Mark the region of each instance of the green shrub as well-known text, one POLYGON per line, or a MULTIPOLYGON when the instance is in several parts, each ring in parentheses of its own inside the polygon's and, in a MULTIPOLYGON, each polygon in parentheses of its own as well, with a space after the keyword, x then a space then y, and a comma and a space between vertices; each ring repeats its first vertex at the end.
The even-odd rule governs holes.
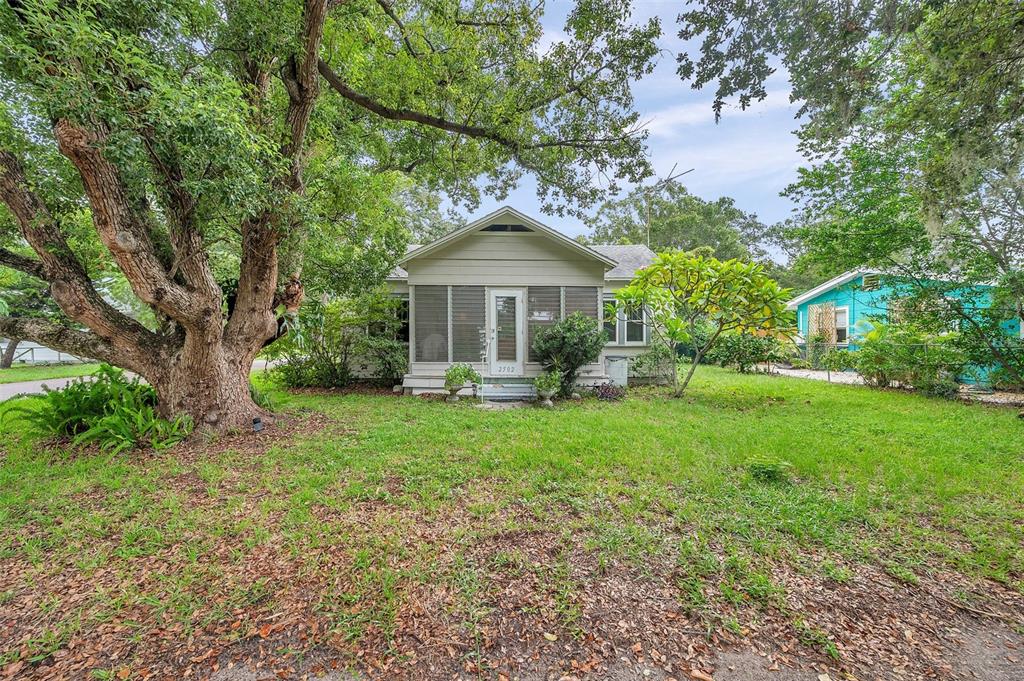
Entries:
POLYGON ((607 335, 594 319, 588 317, 581 312, 576 312, 553 325, 543 328, 537 333, 533 343, 533 350, 546 370, 557 372, 561 375, 561 387, 560 394, 564 397, 571 397, 580 369, 584 366, 597 360, 607 341, 607 335))
POLYGON ((821 358, 820 364, 825 370, 833 372, 843 372, 854 368, 854 356, 850 351, 833 348, 827 351, 821 358))
POLYGON ((958 398, 960 394, 960 386, 954 381, 948 378, 941 377, 930 383, 923 384, 917 387, 921 392, 932 397, 944 399, 954 400, 958 398))
POLYGON ((359 296, 339 298, 325 302, 310 300, 303 305, 294 328, 266 350, 265 354, 282 359, 273 371, 286 387, 320 387, 335 388, 349 386, 359 375, 376 377, 382 382, 392 383, 406 372, 407 354, 406 346, 395 338, 400 323, 398 311, 399 302, 382 291, 372 291, 359 296))
POLYGON ((824 356, 829 349, 828 339, 824 335, 816 334, 810 338, 806 348, 807 356, 806 360, 810 369, 817 370, 821 370, 824 368, 822 362, 824 356))
POLYGON ((672 347, 655 335, 651 342, 649 350, 631 359, 629 369, 632 376, 662 381, 673 382, 673 375, 678 373, 680 358, 672 347))
POLYGON ((363 360, 361 368, 384 385, 391 385, 402 380, 407 370, 409 351, 407 345, 391 337, 368 335, 362 340, 361 353, 363 360))
POLYGON ((445 387, 450 390, 463 387, 468 383, 479 384, 482 379, 479 373, 474 370, 470 364, 464 363, 457 363, 450 366, 445 373, 445 387))
POLYGON ((117 453, 129 448, 147 445, 155 449, 161 449, 173 445, 188 435, 192 428, 191 420, 184 416, 170 422, 156 414, 156 394, 152 387, 142 382, 136 377, 129 379, 125 377, 123 370, 106 365, 102 365, 92 376, 75 379, 60 390, 45 389, 40 399, 44 401, 44 407, 36 411, 26 410, 10 410, 24 411, 34 430, 41 435, 69 438, 75 446, 94 443, 102 450, 117 453))
POLYGON ((561 385, 561 375, 556 371, 549 371, 541 374, 534 380, 535 389, 539 392, 555 392, 559 390, 561 385))
POLYGON ((852 352, 853 366, 869 385, 876 387, 889 387, 897 384, 921 390, 927 390, 941 381, 952 382, 952 378, 962 371, 966 360, 964 355, 956 346, 956 333, 937 334, 924 332, 911 326, 893 325, 876 322, 858 339, 858 349, 852 352))
POLYGON ((737 369, 741 373, 749 373, 758 363, 779 362, 786 359, 786 355, 783 342, 777 338, 770 336, 759 336, 747 333, 738 332, 722 335, 709 351, 706 357, 707 362, 737 369))

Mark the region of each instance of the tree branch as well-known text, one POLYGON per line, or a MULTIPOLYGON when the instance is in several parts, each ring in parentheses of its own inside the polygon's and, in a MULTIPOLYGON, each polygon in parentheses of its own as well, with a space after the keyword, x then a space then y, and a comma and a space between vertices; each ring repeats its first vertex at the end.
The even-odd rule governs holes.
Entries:
POLYGON ((437 129, 473 138, 490 140, 512 151, 517 161, 526 168, 532 170, 536 169, 524 160, 521 152, 559 147, 583 150, 599 147, 633 137, 640 134, 641 130, 631 130, 619 136, 607 137, 555 139, 544 141, 521 142, 489 128, 457 122, 429 114, 408 109, 389 107, 368 96, 349 87, 324 60, 320 59, 318 63, 318 71, 339 95, 366 110, 388 120, 413 122, 437 129))
POLYGON ((53 129, 60 149, 78 170, 91 206, 94 224, 100 237, 140 299, 193 331, 207 331, 209 316, 220 311, 213 309, 217 302, 196 296, 173 280, 158 257, 145 222, 132 205, 118 169, 104 156, 101 148, 106 138, 101 130, 88 130, 66 119, 59 119, 53 129))
POLYGON ((36 259, 18 254, 5 248, 0 248, 0 266, 5 266, 30 275, 39 279, 45 280, 45 270, 42 262, 36 259))
POLYGON ((55 301, 69 318, 90 328, 127 352, 132 350, 133 344, 153 347, 158 337, 138 322, 115 308, 103 299, 95 289, 84 268, 71 250, 60 228, 41 199, 29 189, 20 160, 8 151, 0 151, 0 200, 7 204, 19 225, 22 235, 39 257, 38 261, 4 250, 0 255, 0 264, 29 273, 48 282, 55 301))
POLYGON ((142 360, 140 356, 127 356, 111 342, 94 333, 74 329, 54 322, 39 318, 0 317, 0 336, 29 340, 62 352, 111 363, 144 374, 148 369, 148 363, 142 360))
MULTIPOLYGON (((276 316, 273 310, 277 285, 279 263, 277 244, 279 234, 270 212, 245 219, 242 224, 242 252, 236 301, 224 332, 228 344, 253 336, 271 337, 277 330, 276 316)), ((299 195, 305 190, 302 175, 304 165, 303 150, 308 123, 319 93, 317 66, 328 6, 326 0, 307 0, 305 4, 301 53, 289 58, 280 73, 289 97, 289 105, 285 115, 288 137, 281 147, 280 154, 290 161, 290 171, 283 180, 275 183, 279 189, 283 188, 299 195)), ((251 363, 252 357, 242 359, 251 363)))
POLYGON ((476 138, 488 139, 516 151, 525 147, 518 142, 486 128, 451 121, 432 115, 405 109, 392 108, 380 103, 368 96, 353 90, 338 76, 324 60, 320 59, 318 63, 318 71, 340 96, 381 117, 389 120, 413 122, 439 129, 476 138))

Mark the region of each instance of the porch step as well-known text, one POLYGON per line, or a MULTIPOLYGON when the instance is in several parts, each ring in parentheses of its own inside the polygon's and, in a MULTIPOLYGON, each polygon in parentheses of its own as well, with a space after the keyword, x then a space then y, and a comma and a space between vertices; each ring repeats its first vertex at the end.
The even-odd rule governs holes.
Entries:
POLYGON ((484 383, 479 386, 478 395, 481 399, 488 401, 527 401, 536 399, 536 393, 532 381, 527 382, 518 382, 484 383))

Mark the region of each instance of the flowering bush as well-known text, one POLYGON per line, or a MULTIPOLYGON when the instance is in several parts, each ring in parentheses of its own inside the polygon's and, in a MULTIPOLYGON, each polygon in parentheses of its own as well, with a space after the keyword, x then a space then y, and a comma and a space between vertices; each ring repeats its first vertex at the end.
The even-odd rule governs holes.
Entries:
POLYGON ((626 388, 610 383, 598 384, 594 389, 594 394, 599 400, 610 401, 617 401, 623 399, 626 394, 626 388))

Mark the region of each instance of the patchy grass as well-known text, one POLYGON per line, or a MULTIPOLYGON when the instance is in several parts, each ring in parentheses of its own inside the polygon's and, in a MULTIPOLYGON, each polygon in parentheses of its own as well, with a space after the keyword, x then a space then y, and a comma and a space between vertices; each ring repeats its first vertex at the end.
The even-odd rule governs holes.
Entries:
POLYGON ((94 373, 100 366, 96 363, 86 363, 82 364, 62 364, 16 365, 6 369, 0 369, 0 384, 82 376, 94 373))
POLYGON ((983 607, 1018 616, 1024 580, 1023 426, 1011 411, 793 379, 747 376, 703 368, 685 398, 672 401, 661 389, 634 390, 624 402, 563 403, 553 410, 484 411, 463 403, 384 395, 272 393, 292 424, 260 437, 236 437, 156 454, 139 452, 114 458, 43 449, 22 435, 15 415, 6 420, 8 445, 0 466, 0 631, 0 661, 42 674, 46 669, 102 674, 122 669, 180 671, 183 666, 212 664, 224 646, 261 642, 260 651, 294 663, 296 650, 325 650, 342 663, 417 676, 418 664, 450 664, 455 671, 515 670, 517 664, 496 652, 513 640, 560 659, 571 647, 575 672, 594 664, 594 641, 613 640, 655 660, 694 635, 703 643, 678 654, 677 667, 709 663, 713 652, 701 631, 741 640, 753 629, 773 641, 787 641, 821 664, 841 666, 843 653, 865 645, 837 621, 818 616, 839 602, 891 609, 895 640, 920 623, 919 639, 929 636, 927 589, 968 593, 983 607), (676 638, 651 640, 657 630, 676 638))

